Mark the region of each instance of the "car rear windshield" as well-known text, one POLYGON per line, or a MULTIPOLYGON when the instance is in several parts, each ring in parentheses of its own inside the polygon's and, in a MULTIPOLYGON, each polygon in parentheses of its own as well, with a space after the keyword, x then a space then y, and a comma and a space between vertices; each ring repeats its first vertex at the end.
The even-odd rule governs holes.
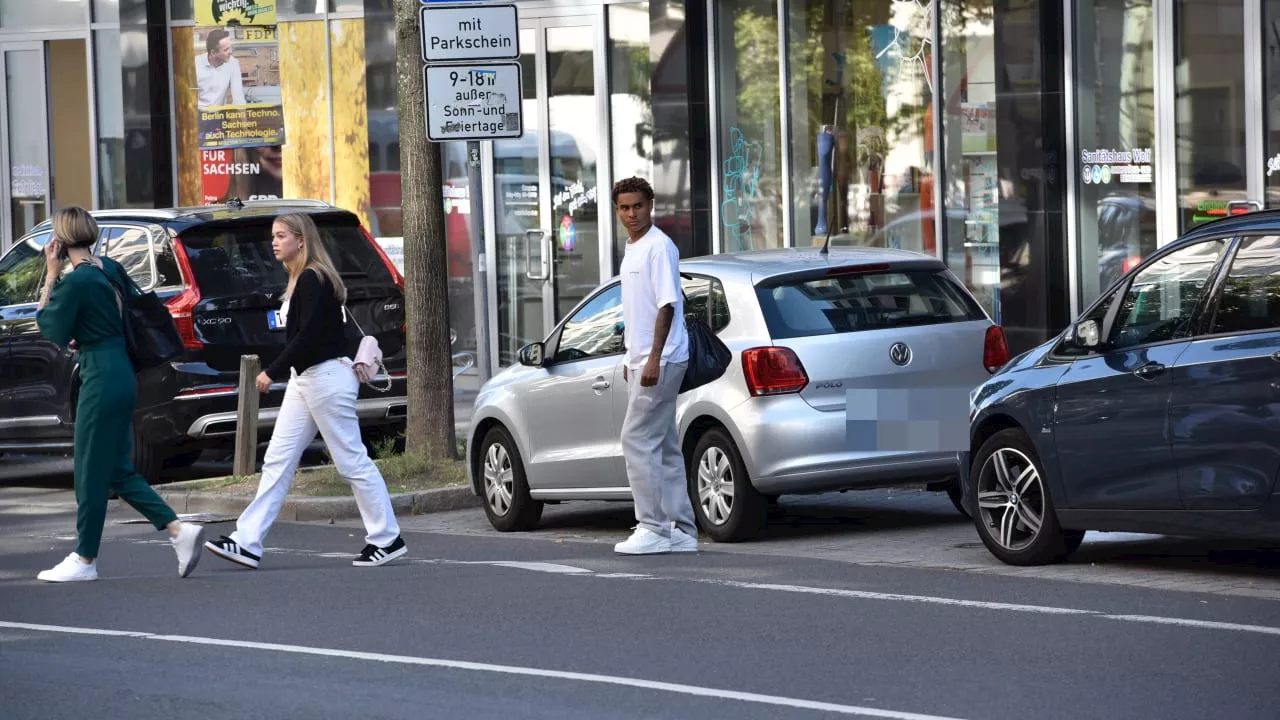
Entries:
POLYGON ((848 274, 786 282, 757 288, 757 295, 771 335, 776 339, 814 336, 924 325, 982 320, 986 317, 973 299, 941 270, 902 270, 885 272, 848 274))
MULTIPOLYGON (((232 225, 217 225, 195 228, 183 233, 180 238, 202 292, 211 295, 232 294, 248 294, 284 287, 287 283, 287 272, 273 254, 271 240, 272 218, 248 220, 232 225)), ((368 284, 393 283, 393 279, 383 260, 354 220, 313 216, 323 243, 342 278, 349 287, 368 284)))

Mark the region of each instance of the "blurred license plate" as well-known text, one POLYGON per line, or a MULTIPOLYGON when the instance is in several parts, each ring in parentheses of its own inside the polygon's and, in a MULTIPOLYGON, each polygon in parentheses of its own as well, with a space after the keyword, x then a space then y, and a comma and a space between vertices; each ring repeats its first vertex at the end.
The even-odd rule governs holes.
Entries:
POLYGON ((285 328, 285 320, 281 315, 279 310, 272 310, 267 312, 267 317, 269 328, 272 330, 280 330, 285 328))

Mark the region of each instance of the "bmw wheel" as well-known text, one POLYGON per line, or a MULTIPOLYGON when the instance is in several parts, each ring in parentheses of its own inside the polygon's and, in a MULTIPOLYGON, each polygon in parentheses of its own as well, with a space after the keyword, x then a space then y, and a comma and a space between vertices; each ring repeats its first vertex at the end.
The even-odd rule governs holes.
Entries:
POLYGON ((997 433, 982 446, 974 460, 971 474, 974 491, 975 524, 986 547, 1000 560, 1010 565, 1038 565, 1061 561, 1079 547, 1084 535, 1084 531, 1066 530, 1059 525, 1054 504, 1036 450, 1021 430, 1009 429, 997 433))
POLYGON ((481 445, 481 454, 478 459, 486 515, 494 528, 503 532, 532 530, 538 524, 544 507, 542 502, 535 501, 531 498, 518 449, 506 430, 499 426, 489 430, 481 445))
POLYGON ((713 539, 720 542, 732 542, 747 539, 758 533, 765 525, 769 503, 752 485, 740 455, 728 432, 718 427, 707 431, 699 440, 687 469, 689 493, 699 525, 713 539))

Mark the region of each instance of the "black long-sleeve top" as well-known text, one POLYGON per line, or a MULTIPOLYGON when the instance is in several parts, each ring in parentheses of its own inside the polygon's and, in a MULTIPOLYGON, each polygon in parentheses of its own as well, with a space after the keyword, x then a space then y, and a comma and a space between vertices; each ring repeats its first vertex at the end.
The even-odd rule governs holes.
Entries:
POLYGON ((275 382, 288 379, 290 367, 300 373, 313 366, 345 355, 346 347, 342 306, 328 284, 315 270, 308 268, 299 275, 292 294, 286 320, 286 345, 283 351, 265 372, 275 382))

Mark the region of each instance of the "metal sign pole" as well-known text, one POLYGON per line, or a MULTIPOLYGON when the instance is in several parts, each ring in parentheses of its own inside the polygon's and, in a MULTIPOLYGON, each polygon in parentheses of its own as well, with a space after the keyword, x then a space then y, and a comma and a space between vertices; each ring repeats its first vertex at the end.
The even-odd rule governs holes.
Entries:
POLYGON ((475 326, 477 345, 476 362, 481 384, 488 381, 491 376, 491 364, 489 358, 489 327, 487 271, 487 258, 485 250, 483 211, 481 164, 481 147, 479 141, 468 141, 467 146, 468 168, 468 189, 470 206, 469 229, 471 248, 475 326))

